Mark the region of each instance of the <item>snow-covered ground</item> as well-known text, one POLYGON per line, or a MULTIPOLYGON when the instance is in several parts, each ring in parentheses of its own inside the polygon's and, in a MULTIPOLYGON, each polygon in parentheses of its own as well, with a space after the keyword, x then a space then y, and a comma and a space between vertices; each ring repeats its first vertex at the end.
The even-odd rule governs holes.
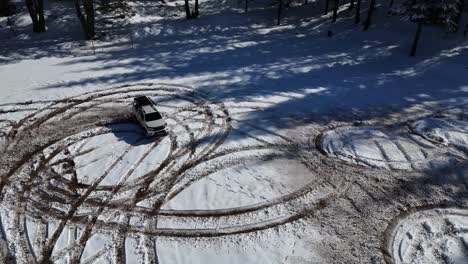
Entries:
POLYGON ((0 211, 0 257, 5 261, 11 257, 18 263, 53 262, 60 263, 199 263, 390 263, 468 262, 464 230, 468 224, 466 214, 468 122, 466 116, 468 101, 467 41, 459 35, 449 35, 436 28, 424 28, 417 58, 407 57, 415 25, 386 15, 385 7, 379 6, 374 24, 369 31, 363 33, 343 7, 338 23, 331 24, 320 3, 296 4, 285 10, 281 26, 275 25, 276 9, 266 1, 252 2, 246 14, 240 1, 208 1, 201 1, 201 17, 188 21, 183 18, 182 1, 155 2, 130 1, 130 12, 124 17, 101 17, 97 28, 106 34, 93 43, 83 41, 71 1, 47 1, 48 31, 42 34, 32 34, 27 12, 15 14, 14 33, 0 17, 0 173, 1 206, 0 211), (151 96, 168 123, 169 136, 159 139, 147 138, 131 116, 128 104, 137 95, 151 96))
POLYGON ((362 126, 346 127, 341 127, 325 132, 322 137, 321 147, 327 154, 349 162, 367 166, 389 169, 412 170, 435 170, 452 166, 467 159, 466 154, 466 148, 468 141, 468 125, 467 121, 426 118, 417 121, 411 125, 418 134, 416 135, 404 129, 378 128, 362 126), (452 145, 456 148, 445 148, 445 145, 452 145))
POLYGON ((393 237, 389 244, 389 249, 393 256, 396 263, 439 263, 443 262, 448 263, 466 263, 468 256, 468 237, 467 233, 468 215, 466 209, 454 208, 435 208, 418 211, 403 217, 398 222, 392 233, 393 237))
POLYGON ((466 133, 468 130, 468 122, 462 120, 436 119, 430 118, 428 119, 424 119, 417 122, 413 125, 415 131, 420 135, 429 140, 448 145, 455 147, 467 152, 468 142, 468 137, 466 133))

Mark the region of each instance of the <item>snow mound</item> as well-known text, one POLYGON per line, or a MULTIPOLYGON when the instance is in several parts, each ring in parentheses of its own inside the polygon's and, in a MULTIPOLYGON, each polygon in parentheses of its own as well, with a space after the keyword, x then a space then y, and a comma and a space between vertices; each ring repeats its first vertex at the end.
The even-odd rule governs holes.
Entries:
POLYGON ((323 134, 321 145, 322 150, 329 155, 350 163, 379 168, 388 169, 415 170, 415 171, 441 168, 450 165, 456 161, 456 158, 446 154, 442 151, 437 149, 435 145, 407 132, 399 130, 388 130, 384 131, 380 129, 371 127, 353 127, 348 126, 334 129, 323 134))
POLYGON ((418 134, 428 140, 450 146, 452 146, 465 151, 468 151, 468 122, 458 120, 450 119, 444 119, 429 118, 420 120, 412 124, 412 129, 418 134))
POLYGON ((393 258, 393 263, 412 263, 416 264, 423 263, 468 263, 468 253, 467 249, 468 243, 468 210, 464 209, 432 209, 415 212, 399 220, 392 232, 390 232, 387 247, 393 258))

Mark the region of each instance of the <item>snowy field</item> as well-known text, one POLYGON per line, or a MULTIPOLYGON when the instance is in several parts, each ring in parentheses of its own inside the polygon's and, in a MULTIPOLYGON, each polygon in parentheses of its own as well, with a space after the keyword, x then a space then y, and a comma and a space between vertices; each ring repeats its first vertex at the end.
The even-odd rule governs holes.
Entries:
POLYGON ((132 15, 123 18, 109 17, 100 21, 97 29, 107 34, 92 43, 83 41, 72 2, 49 0, 46 4, 49 30, 44 33, 33 35, 27 12, 15 14, 14 33, 0 17, 0 226, 0 258, 2 263, 386 263, 468 263, 468 69, 468 41, 459 34, 450 36, 437 28, 425 28, 417 57, 407 57, 415 25, 385 14, 386 8, 379 5, 373 26, 366 33, 353 23, 353 16, 344 7, 336 24, 330 24, 330 14, 323 15, 322 3, 296 4, 285 10, 281 26, 276 26, 276 8, 265 1, 252 2, 248 13, 243 13, 243 3, 236 1, 201 1, 201 16, 193 20, 185 20, 181 1, 155 2, 129 1, 132 15), (129 112, 132 98, 146 94, 156 102, 168 125, 168 136, 156 139, 147 137, 129 112), (326 36, 331 29, 334 37, 326 36))

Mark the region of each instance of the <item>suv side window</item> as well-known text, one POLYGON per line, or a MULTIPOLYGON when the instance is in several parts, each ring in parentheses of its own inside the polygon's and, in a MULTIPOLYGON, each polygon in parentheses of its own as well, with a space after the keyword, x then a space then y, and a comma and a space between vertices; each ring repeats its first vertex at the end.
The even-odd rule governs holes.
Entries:
POLYGON ((141 109, 138 110, 138 114, 140 118, 140 119, 144 121, 144 119, 145 121, 144 116, 141 109))

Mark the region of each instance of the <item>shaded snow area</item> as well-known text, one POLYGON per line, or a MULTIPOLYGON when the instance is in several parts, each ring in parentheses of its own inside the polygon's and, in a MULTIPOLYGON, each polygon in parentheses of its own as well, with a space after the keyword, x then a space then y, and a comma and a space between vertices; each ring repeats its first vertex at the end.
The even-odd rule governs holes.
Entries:
MULTIPOLYGON (((0 229, 0 263, 222 263, 243 264, 370 263, 468 263, 468 163, 468 102, 467 41, 458 34, 447 34, 438 28, 424 27, 417 57, 407 57, 415 27, 412 23, 387 14, 386 5, 378 4, 371 28, 364 33, 345 6, 341 7, 337 23, 330 23, 331 14, 323 15, 325 1, 294 2, 284 9, 281 25, 276 26, 277 7, 269 1, 251 1, 245 13, 243 1, 200 1, 200 18, 188 20, 184 18, 184 1, 128 1, 128 10, 97 16, 98 39, 92 42, 83 40, 72 1, 46 1, 47 32, 33 35, 26 7, 9 19, 0 16, 0 229), (131 113, 132 98, 143 95, 151 97, 167 123, 168 136, 149 138, 131 113)), ((363 0, 363 18, 369 2, 363 0)))

